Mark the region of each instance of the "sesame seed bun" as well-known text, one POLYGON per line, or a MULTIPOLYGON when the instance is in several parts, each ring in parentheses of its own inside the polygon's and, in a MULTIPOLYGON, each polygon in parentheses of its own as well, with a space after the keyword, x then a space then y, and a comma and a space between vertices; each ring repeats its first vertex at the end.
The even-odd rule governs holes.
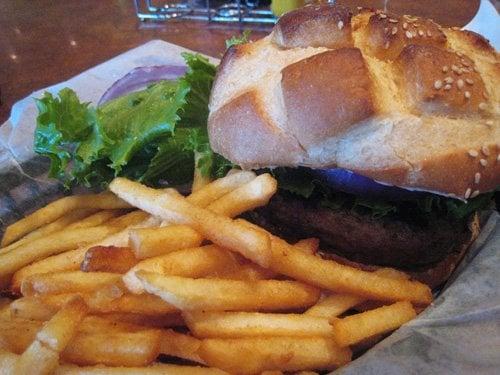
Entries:
POLYGON ((304 166, 314 168, 343 167, 386 184, 466 199, 494 189, 500 185, 500 60, 497 53, 485 39, 475 33, 441 27, 431 20, 408 16, 397 16, 364 9, 354 16, 344 8, 327 4, 302 8, 282 16, 270 35, 256 42, 235 46, 227 51, 220 65, 210 100, 209 133, 212 149, 244 168, 304 166))

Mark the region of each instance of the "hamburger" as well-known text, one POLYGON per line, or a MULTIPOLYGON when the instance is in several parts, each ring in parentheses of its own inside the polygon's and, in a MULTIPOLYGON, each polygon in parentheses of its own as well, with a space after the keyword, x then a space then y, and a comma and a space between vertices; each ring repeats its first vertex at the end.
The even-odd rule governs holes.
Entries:
POLYGON ((442 285, 480 231, 480 212, 492 207, 495 191, 500 184, 500 62, 497 53, 483 37, 470 31, 442 27, 429 19, 404 15, 399 16, 363 8, 355 14, 343 7, 325 4, 308 6, 282 15, 269 36, 255 42, 236 45, 227 50, 218 69, 209 104, 208 132, 211 149, 242 168, 272 172, 279 182, 279 192, 266 207, 250 212, 249 219, 292 241, 303 237, 318 237, 321 242, 322 255, 357 263, 362 267, 390 266, 402 269, 434 287, 442 285))

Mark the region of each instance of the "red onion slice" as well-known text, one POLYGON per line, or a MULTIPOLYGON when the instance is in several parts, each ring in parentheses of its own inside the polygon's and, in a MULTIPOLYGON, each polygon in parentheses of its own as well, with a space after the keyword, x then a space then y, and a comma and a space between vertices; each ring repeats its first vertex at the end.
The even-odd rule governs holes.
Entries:
POLYGON ((186 70, 186 66, 174 65, 163 65, 159 66, 155 66, 137 67, 118 80, 109 87, 99 100, 98 105, 99 106, 111 100, 129 93, 143 88, 152 83, 162 80, 175 80, 185 74, 186 70))

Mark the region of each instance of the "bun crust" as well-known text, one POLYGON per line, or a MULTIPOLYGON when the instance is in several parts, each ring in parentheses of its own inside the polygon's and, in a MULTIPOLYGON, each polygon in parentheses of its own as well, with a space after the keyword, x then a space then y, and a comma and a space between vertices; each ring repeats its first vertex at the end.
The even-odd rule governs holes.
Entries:
POLYGON ((500 186, 500 57, 484 38, 472 32, 443 28, 430 20, 407 16, 400 17, 364 9, 352 16, 344 7, 325 5, 307 6, 282 16, 270 35, 256 42, 235 46, 227 51, 219 68, 212 92, 208 127, 211 145, 214 150, 244 168, 274 167, 278 166, 322 168, 340 167, 364 175, 382 183, 467 199, 500 186))

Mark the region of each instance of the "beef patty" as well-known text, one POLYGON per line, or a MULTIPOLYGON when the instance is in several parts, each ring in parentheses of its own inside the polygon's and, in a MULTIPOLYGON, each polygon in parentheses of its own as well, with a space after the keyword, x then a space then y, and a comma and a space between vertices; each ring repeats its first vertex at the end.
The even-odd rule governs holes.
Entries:
POLYGON ((367 214, 361 214, 348 210, 325 208, 316 203, 278 193, 271 200, 267 206, 254 210, 245 217, 249 220, 290 241, 311 237, 319 238, 322 252, 329 251, 353 261, 371 265, 390 266, 405 269, 420 268, 430 266, 442 260, 450 254, 461 249, 463 244, 470 242, 473 235, 468 227, 468 223, 460 221, 451 222, 445 219, 434 219, 424 225, 420 223, 412 223, 392 217, 375 218, 367 214))

